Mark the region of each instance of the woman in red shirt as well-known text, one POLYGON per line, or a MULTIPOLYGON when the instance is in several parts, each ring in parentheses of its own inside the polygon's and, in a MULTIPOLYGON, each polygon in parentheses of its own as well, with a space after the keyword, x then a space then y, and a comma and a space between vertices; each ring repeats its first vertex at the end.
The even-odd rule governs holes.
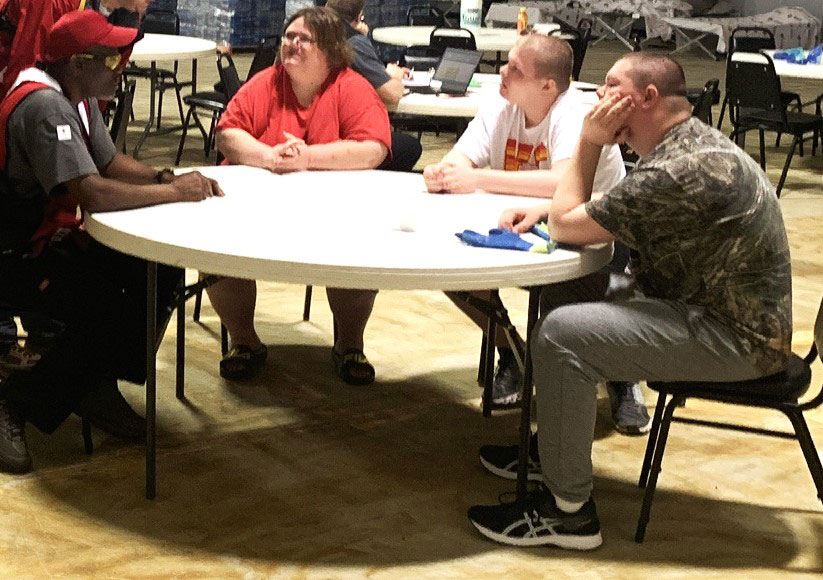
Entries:
MULTIPOLYGON (((296 12, 286 24, 278 63, 256 75, 244 85, 228 105, 218 127, 217 146, 229 163, 261 167, 277 173, 314 169, 326 170, 369 169, 378 167, 388 154, 391 146, 390 127, 386 110, 376 92, 364 78, 349 68, 353 56, 348 46, 342 23, 335 13, 324 8, 312 7, 296 12)), ((258 371, 266 357, 266 350, 254 328, 256 282, 247 280, 225 279, 208 289, 210 301, 231 335, 232 348, 220 363, 221 376, 232 379, 251 377, 258 371)), ((327 295, 334 317, 336 339, 332 352, 339 375, 349 384, 370 384, 374 379, 374 369, 363 354, 363 335, 377 291, 350 290, 327 288, 327 295)))

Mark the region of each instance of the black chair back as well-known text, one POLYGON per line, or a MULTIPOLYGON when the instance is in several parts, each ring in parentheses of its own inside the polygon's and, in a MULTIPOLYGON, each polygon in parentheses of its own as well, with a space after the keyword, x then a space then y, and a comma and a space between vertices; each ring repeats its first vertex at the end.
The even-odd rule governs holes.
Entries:
POLYGON ((242 84, 233 60, 231 56, 227 54, 219 54, 217 57, 217 64, 219 76, 223 87, 223 91, 226 97, 227 104, 239 90, 242 84))
POLYGON ((118 96, 117 105, 112 120, 110 131, 110 135, 115 147, 119 151, 125 151, 125 140, 132 109, 136 83, 135 79, 125 82, 125 86, 118 96))
POLYGON ((696 117, 708 125, 712 125, 711 109, 717 95, 719 95, 719 79, 712 79, 707 81, 700 96, 693 106, 692 116, 696 117))
POLYGON ((474 35, 470 30, 463 28, 453 28, 437 27, 430 33, 430 46, 441 50, 441 52, 448 48, 453 48, 469 50, 476 50, 476 41, 474 35))
POLYGON ((583 18, 579 23, 578 28, 565 29, 561 26, 559 30, 553 31, 550 35, 561 37, 566 40, 572 49, 573 55, 573 63, 572 76, 573 80, 578 81, 587 50, 591 37, 593 23, 589 18, 583 18))
POLYGON ((177 12, 162 10, 159 10, 146 13, 141 25, 143 32, 148 33, 162 34, 179 35, 180 27, 180 20, 177 12))
POLYGON ((247 80, 251 78, 259 72, 273 65, 278 55, 280 44, 280 35, 272 35, 266 37, 260 42, 255 51, 254 56, 247 75, 247 80))
POLYGON ((730 113, 732 121, 735 126, 740 122, 742 112, 756 110, 781 113, 783 125, 787 123, 785 106, 782 101, 780 81, 775 71, 773 61, 768 55, 761 53, 755 62, 736 60, 733 55, 728 62, 726 84, 730 113))
POLYGON ((443 50, 434 47, 426 46, 410 46, 405 49, 401 61, 404 67, 414 70, 427 70, 437 67, 442 57, 443 50))
POLYGON ((410 26, 428 26, 443 27, 447 25, 443 12, 432 6, 426 4, 424 5, 413 5, 408 8, 406 15, 406 23, 410 26))
POLYGON ((729 55, 736 51, 749 52, 757 52, 762 51, 776 48, 774 35, 772 31, 766 28, 760 27, 738 27, 733 30, 730 36, 728 54, 729 55))

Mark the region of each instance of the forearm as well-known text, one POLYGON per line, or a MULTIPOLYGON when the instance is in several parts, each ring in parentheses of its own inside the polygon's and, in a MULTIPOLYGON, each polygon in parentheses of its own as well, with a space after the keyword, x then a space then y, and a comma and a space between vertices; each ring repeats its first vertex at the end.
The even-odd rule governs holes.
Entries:
POLYGON ((372 169, 380 165, 388 153, 388 148, 380 142, 374 141, 350 141, 344 140, 335 142, 308 146, 309 162, 309 169, 333 170, 338 169, 372 169))
POLYGON ((393 107, 397 105, 402 97, 403 97, 405 88, 401 80, 393 78, 388 81, 376 89, 376 91, 383 102, 388 107, 393 107))
POLYGON ((466 155, 454 148, 453 148, 441 159, 441 164, 448 164, 460 167, 472 168, 476 168, 476 165, 466 155))
POLYGON ((262 143, 242 129, 231 128, 222 130, 217 133, 216 143, 218 149, 224 156, 229 163, 247 165, 271 170, 274 164, 273 148, 262 143))
POLYGON ((155 183, 157 172, 154 168, 148 166, 140 162, 129 156, 117 153, 110 163, 105 167, 101 173, 104 177, 133 184, 148 184, 155 183))
POLYGON ((492 170, 478 170, 478 187, 490 192, 531 197, 552 198, 563 172, 552 169, 550 170, 516 171, 492 170))
POLYGON ((137 185, 107 178, 99 175, 89 175, 70 181, 67 185, 70 192, 76 194, 80 206, 84 211, 95 212, 116 211, 172 202, 179 199, 172 185, 166 184, 137 185))
POLYGON ((555 191, 550 216, 551 220, 557 220, 580 205, 588 201, 591 197, 595 173, 602 149, 603 148, 580 140, 566 170, 560 178, 555 191))

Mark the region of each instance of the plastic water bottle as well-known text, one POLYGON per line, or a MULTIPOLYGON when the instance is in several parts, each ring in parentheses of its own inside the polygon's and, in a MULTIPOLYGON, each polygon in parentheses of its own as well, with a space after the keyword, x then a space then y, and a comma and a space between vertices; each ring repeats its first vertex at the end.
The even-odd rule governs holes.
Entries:
POLYGON ((460 11, 460 24, 461 28, 473 29, 477 29, 481 27, 482 4, 482 0, 461 0, 460 11))

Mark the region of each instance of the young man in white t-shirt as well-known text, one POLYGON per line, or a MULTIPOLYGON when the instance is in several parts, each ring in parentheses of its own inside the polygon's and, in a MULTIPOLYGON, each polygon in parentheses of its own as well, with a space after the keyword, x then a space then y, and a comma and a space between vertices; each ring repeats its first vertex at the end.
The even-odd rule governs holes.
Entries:
MULTIPOLYGON (((501 69, 500 95, 484 105, 453 148, 440 162, 426 167, 423 176, 431 193, 468 193, 480 189, 495 193, 551 198, 562 174, 569 164, 580 136, 584 117, 597 101, 596 93, 581 91, 569 85, 574 57, 569 44, 565 40, 538 34, 521 37, 509 53, 508 64, 501 69)), ((649 418, 639 391, 630 384, 609 385, 615 424, 622 433, 640 433, 648 430, 649 418)), ((497 406, 509 406, 518 403, 522 377, 513 352, 500 331, 495 341, 500 357, 494 380, 493 401, 497 406)), ((626 175, 618 146, 603 147, 594 180, 593 191, 607 191, 626 175)), ((460 308, 482 328, 486 328, 486 316, 463 301, 450 296, 460 308)))
MULTIPOLYGON (((579 137, 584 117, 598 99, 595 93, 581 91, 570 86, 573 55, 567 41, 543 35, 533 34, 520 38, 509 54, 508 64, 501 69, 500 95, 483 106, 454 147, 440 162, 426 167, 424 173, 428 191, 436 193, 466 193, 481 189, 496 193, 551 198, 561 175, 571 157, 579 137)), ((595 191, 604 191, 619 181, 625 174, 618 146, 604 148, 595 179, 595 191)))

